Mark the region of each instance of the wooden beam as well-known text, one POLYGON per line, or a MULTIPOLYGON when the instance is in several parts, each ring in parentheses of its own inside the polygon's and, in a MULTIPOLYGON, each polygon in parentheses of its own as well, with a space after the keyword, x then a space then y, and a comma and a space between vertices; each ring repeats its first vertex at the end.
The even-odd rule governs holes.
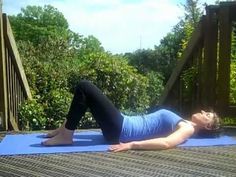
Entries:
POLYGON ((230 11, 228 6, 222 6, 220 7, 219 16, 219 27, 220 33, 219 54, 219 68, 217 85, 218 87, 218 92, 217 98, 218 96, 217 109, 221 112, 223 112, 228 108, 229 104, 230 81, 230 70, 231 50, 231 38, 232 24, 230 20, 229 15, 230 11))
POLYGON ((18 123, 16 122, 15 118, 10 110, 9 114, 10 120, 9 118, 10 122, 10 123, 14 131, 19 131, 18 123))
POLYGON ((14 56, 12 59, 14 63, 17 74, 19 77, 21 83, 24 87, 25 88, 24 91, 26 95, 27 98, 31 99, 32 97, 30 90, 30 88, 27 80, 26 77, 23 67, 18 50, 17 49, 17 48, 13 34, 10 24, 9 19, 8 19, 6 14, 3 14, 4 30, 4 34, 7 46, 8 46, 10 51, 8 52, 12 52, 12 55, 10 56, 14 56))
POLYGON ((6 69, 5 52, 4 42, 3 31, 3 27, 2 10, 2 0, 0 0, 0 37, 0 116, 1 122, 0 129, 8 130, 8 114, 7 93, 6 76, 6 69))
POLYGON ((229 11, 230 15, 229 13, 229 19, 230 17, 231 21, 236 21, 236 1, 232 1, 230 2, 220 2, 220 6, 223 6, 227 8, 228 6, 230 13, 229 11))
POLYGON ((159 103, 160 105, 164 104, 164 103, 166 100, 170 91, 173 87, 173 86, 177 80, 181 73, 181 72, 189 59, 190 59, 192 54, 195 49, 196 45, 198 45, 199 42, 202 38, 202 25, 205 18, 203 17, 199 23, 198 27, 195 30, 181 58, 177 64, 177 65, 173 71, 166 85, 162 95, 161 96, 159 103))
POLYGON ((201 99, 201 104, 203 108, 215 107, 216 99, 216 91, 217 61, 217 53, 218 33, 218 21, 215 9, 210 8, 206 8, 206 18, 204 32, 204 56, 202 72, 203 79, 202 80, 203 82, 201 95, 202 101, 201 99))

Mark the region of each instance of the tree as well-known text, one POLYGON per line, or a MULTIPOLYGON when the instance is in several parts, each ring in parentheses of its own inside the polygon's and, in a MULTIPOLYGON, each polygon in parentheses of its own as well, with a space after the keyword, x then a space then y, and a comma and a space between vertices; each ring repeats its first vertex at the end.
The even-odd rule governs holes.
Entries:
POLYGON ((186 47, 189 40, 191 36, 193 31, 197 26, 203 13, 200 7, 199 7, 200 5, 199 0, 186 0, 186 4, 184 5, 183 6, 185 10, 185 14, 183 26, 183 32, 185 36, 184 37, 182 41, 182 50, 180 51, 180 55, 181 55, 183 51, 186 47))
POLYGON ((148 72, 149 71, 156 71, 156 59, 153 54, 153 50, 149 49, 142 49, 138 50, 137 50, 133 53, 126 53, 124 56, 128 58, 129 64, 130 64, 136 68, 140 73, 144 74, 148 72))
POLYGON ((199 23, 200 18, 203 14, 203 12, 202 12, 200 7, 199 6, 200 3, 199 0, 186 0, 186 4, 184 5, 183 5, 185 12, 185 22, 189 23, 193 28, 197 27, 198 21, 199 23))
POLYGON ((155 51, 154 49, 156 59, 157 61, 156 63, 157 71, 163 75, 164 77, 164 82, 165 84, 168 80, 179 58, 179 52, 181 51, 182 47, 182 43, 183 39, 185 36, 184 34, 183 21, 181 21, 173 28, 172 32, 168 33, 160 42, 160 44, 159 46, 155 46, 155 51))
POLYGON ((49 5, 45 5, 43 8, 39 6, 28 6, 24 9, 25 8, 21 9, 22 12, 15 16, 14 15, 9 17, 11 22, 14 33, 15 38, 17 41, 21 40, 26 41, 30 41, 33 45, 37 45, 43 41, 45 41, 49 38, 50 38, 54 39, 59 37, 64 39, 68 39, 68 26, 69 28, 68 23, 61 12, 60 12, 55 8, 49 5))
MULTIPOLYGON (((101 88, 104 92, 115 104, 119 108, 127 112, 143 112, 150 104, 154 100, 154 96, 159 97, 162 86, 162 79, 159 75, 150 73, 148 77, 142 74, 138 73, 134 67, 129 65, 126 59, 120 55, 113 55, 105 51, 100 42, 97 38, 91 35, 87 37, 75 33, 68 28, 68 23, 61 13, 51 6, 39 7, 29 5, 26 9, 22 9, 22 12, 16 16, 11 16, 10 19, 16 37, 17 43, 21 57, 31 89, 33 97, 33 101, 28 101, 21 106, 19 117, 23 126, 27 120, 30 124, 30 129, 55 128, 63 121, 66 116, 67 111, 70 104, 73 88, 80 79, 87 79, 92 81, 101 88)), ((88 125, 96 126, 90 115, 86 115, 80 126, 85 128, 88 125)))
POLYGON ((230 103, 232 104, 236 104, 236 78, 235 80, 236 76, 236 24, 234 21, 232 28, 233 26, 232 30, 232 34, 231 51, 231 64, 230 68, 231 66, 230 75, 230 103))

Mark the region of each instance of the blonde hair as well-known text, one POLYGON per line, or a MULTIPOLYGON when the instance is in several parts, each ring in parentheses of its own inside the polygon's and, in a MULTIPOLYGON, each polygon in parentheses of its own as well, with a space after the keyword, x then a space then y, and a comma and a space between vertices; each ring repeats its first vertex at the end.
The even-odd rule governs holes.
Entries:
POLYGON ((214 111, 210 111, 213 113, 213 118, 211 128, 212 130, 216 130, 220 128, 221 122, 220 123, 220 118, 214 111))
POLYGON ((221 123, 221 119, 220 118, 215 112, 211 110, 210 112, 214 115, 213 116, 212 123, 210 129, 199 129, 197 133, 196 132, 196 137, 203 138, 201 137, 208 138, 219 137, 221 133, 221 129, 220 127, 221 123))

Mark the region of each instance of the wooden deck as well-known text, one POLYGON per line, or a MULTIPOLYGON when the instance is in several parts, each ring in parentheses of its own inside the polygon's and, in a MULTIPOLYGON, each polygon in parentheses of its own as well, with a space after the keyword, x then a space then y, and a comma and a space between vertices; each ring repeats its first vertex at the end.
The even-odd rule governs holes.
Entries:
POLYGON ((19 176, 28 176, 32 177, 45 176, 69 177, 74 176, 86 176, 90 177, 97 176, 143 176, 141 177, 150 176, 205 176, 228 176, 226 177, 236 176, 236 146, 228 146, 222 147, 219 146, 215 147, 205 147, 183 148, 178 148, 160 151, 132 151, 117 153, 109 153, 105 152, 93 153, 73 153, 55 154, 33 155, 1 156, 0 157, 0 176, 8 177, 19 176))

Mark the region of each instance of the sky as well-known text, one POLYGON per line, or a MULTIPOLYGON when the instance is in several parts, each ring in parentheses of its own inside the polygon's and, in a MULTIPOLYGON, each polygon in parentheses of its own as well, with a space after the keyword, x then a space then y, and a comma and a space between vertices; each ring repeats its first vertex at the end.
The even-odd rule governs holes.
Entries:
MULTIPOLYGON (((184 10, 181 4, 185 3, 185 0, 3 0, 3 12, 9 15, 16 15, 21 12, 21 8, 24 8, 28 5, 44 6, 49 4, 56 8, 62 13, 69 23, 69 27, 71 30, 84 36, 92 35, 100 41, 105 50, 114 54, 130 52, 133 52, 138 49, 153 49, 155 45, 159 45, 161 39, 168 34, 184 15, 184 10)), ((200 3, 215 4, 215 0, 200 0, 200 3)))

